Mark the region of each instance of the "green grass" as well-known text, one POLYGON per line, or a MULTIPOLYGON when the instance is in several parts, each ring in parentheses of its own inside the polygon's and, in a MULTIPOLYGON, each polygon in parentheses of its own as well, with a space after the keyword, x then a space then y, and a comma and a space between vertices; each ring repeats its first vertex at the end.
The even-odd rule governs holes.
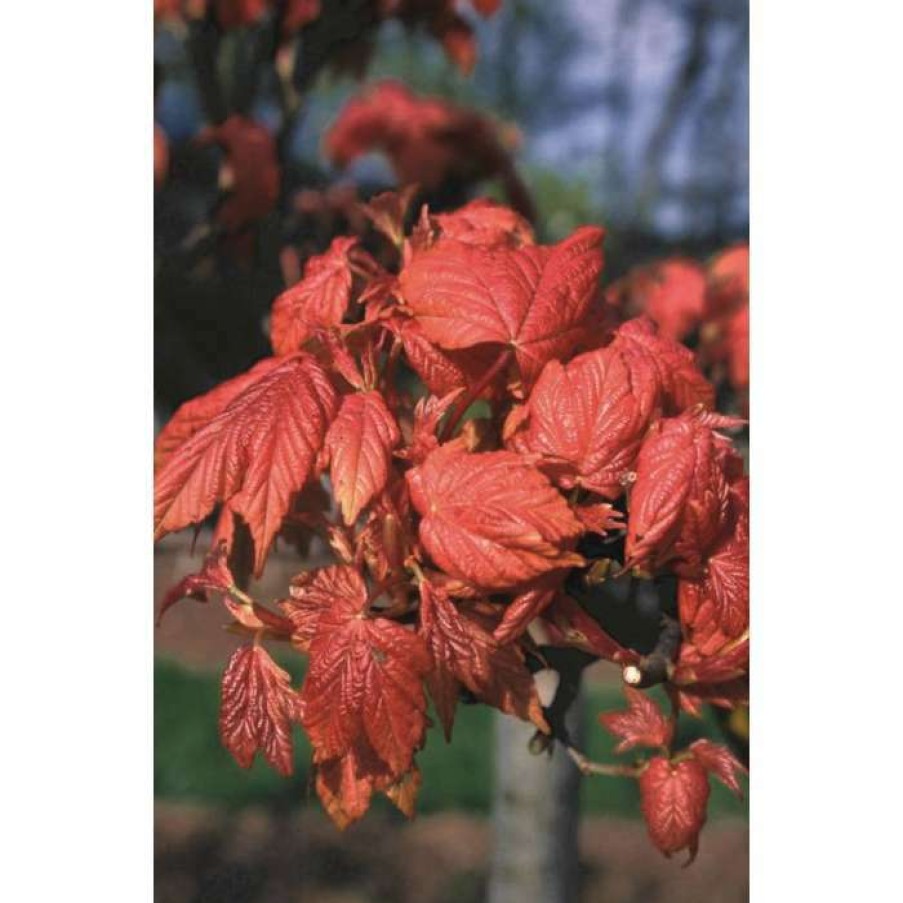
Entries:
MULTIPOLYGON (((300 730, 296 731, 296 775, 291 779, 283 779, 258 758, 250 770, 242 770, 220 744, 217 731, 219 692, 217 676, 187 670, 163 659, 155 663, 155 794, 160 798, 212 803, 231 808, 257 803, 279 808, 297 806, 299 801, 313 800, 308 788, 309 745, 300 730)), ((453 809, 488 813, 491 796, 492 770, 492 712, 485 707, 463 705, 458 708, 453 743, 446 744, 438 728, 430 732, 426 749, 417 757, 425 777, 417 808, 422 813, 453 809)), ((583 781, 582 799, 584 811, 627 817, 639 817, 637 784, 632 780, 597 777, 583 781)), ((612 762, 614 740, 595 720, 598 711, 623 707, 623 698, 616 688, 590 687, 587 703, 588 754, 595 759, 612 762)), ((746 805, 719 785, 713 787, 709 816, 746 816, 746 805)), ((686 724, 678 741, 682 744, 702 736, 720 739, 713 721, 686 724)), ((297 658, 279 661, 300 681, 297 658)))

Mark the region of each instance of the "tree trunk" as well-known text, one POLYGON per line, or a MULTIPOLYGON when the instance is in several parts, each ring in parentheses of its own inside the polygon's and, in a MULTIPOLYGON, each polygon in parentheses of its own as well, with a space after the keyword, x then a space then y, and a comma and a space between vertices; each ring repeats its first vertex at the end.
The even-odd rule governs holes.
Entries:
MULTIPOLYGON (((578 838, 580 773, 561 747, 556 745, 551 758, 548 754, 532 755, 527 746, 535 728, 509 716, 495 714, 495 765, 493 811, 494 844, 488 894, 488 903, 575 903, 579 895, 579 867, 578 838)), ((569 727, 578 743, 581 735, 582 696, 578 696, 568 715, 569 727)))

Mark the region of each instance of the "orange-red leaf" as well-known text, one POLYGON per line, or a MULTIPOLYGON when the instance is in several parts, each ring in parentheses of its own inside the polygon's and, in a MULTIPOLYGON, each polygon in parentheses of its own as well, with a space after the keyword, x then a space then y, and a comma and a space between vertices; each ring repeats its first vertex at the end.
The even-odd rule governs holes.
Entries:
POLYGON ((486 249, 449 240, 416 255, 400 276, 400 289, 406 304, 415 314, 429 340, 447 349, 467 348, 482 343, 496 343, 512 347, 524 382, 529 389, 549 359, 563 357, 573 350, 581 338, 603 265, 602 243, 605 231, 596 227, 583 227, 557 245, 486 249))
POLYGON ((732 495, 733 508, 742 508, 733 514, 734 522, 707 557, 703 576, 696 580, 681 580, 679 584, 678 601, 681 620, 685 632, 704 653, 719 648, 728 640, 740 636, 749 626, 749 560, 746 503, 732 495))
POLYGON ((625 548, 628 564, 653 570, 674 561, 674 569, 680 576, 693 577, 700 575, 703 561, 718 537, 728 518, 729 487, 724 468, 726 440, 716 434, 703 417, 687 413, 678 417, 659 420, 653 426, 643 443, 637 460, 636 479, 631 492, 627 539, 625 548))
POLYGON ((623 753, 637 746, 645 746, 655 748, 668 746, 673 736, 673 722, 665 717, 658 705, 646 693, 626 685, 624 689, 628 704, 628 709, 624 711, 603 713, 599 717, 600 723, 621 740, 615 748, 615 752, 623 753))
POLYGON ((385 488, 388 479, 391 454, 401 437, 396 421, 379 392, 368 391, 348 395, 343 398, 338 414, 327 432, 325 446, 330 462, 330 474, 334 495, 340 504, 344 521, 348 525, 354 524, 363 508, 385 488))
POLYGON ((337 395, 328 377, 313 357, 303 353, 288 357, 241 391, 218 414, 177 448, 157 474, 155 493, 155 539, 203 519, 218 502, 228 501, 232 510, 246 521, 254 538, 256 571, 259 575, 269 549, 295 494, 314 471, 317 456, 337 407, 337 395))
POLYGON ((545 730, 545 723, 533 680, 517 647, 500 645, 477 615, 465 606, 456 606, 444 591, 425 581, 421 584, 421 631, 435 664, 427 679, 427 684, 447 739, 451 738, 455 711, 460 685, 464 686, 480 700, 502 711, 533 722, 545 730))
POLYGON ((517 586, 549 571, 583 564, 583 558, 569 550, 584 530, 552 483, 521 455, 505 451, 471 454, 451 443, 429 454, 424 463, 407 474, 413 503, 422 517, 419 529, 420 538, 429 555, 446 573, 484 589, 505 589, 517 586))
POLYGON ((515 412, 516 427, 508 439, 509 446, 522 453, 538 453, 550 459, 552 477, 564 488, 583 487, 613 500, 624 493, 624 475, 632 470, 642 440, 656 411, 660 389, 653 378, 644 378, 638 368, 631 367, 619 351, 610 347, 582 354, 564 366, 557 360, 550 361, 543 370, 523 409, 515 412))
POLYGON ((293 745, 291 723, 299 720, 300 706, 298 695, 291 687, 289 675, 276 664, 261 646, 248 644, 238 648, 230 659, 222 679, 222 692, 219 726, 222 742, 242 767, 249 768, 256 752, 260 750, 271 766, 286 777, 293 772, 293 745))
POLYGON ((622 324, 618 329, 611 347, 622 351, 627 359, 640 361, 656 370, 661 388, 665 414, 676 414, 699 405, 709 409, 714 408, 715 396, 714 388, 698 368, 694 354, 687 348, 679 343, 660 335, 654 322, 645 315, 622 324))
POLYGON ((351 297, 352 275, 347 254, 358 241, 353 237, 336 237, 325 253, 311 257, 306 263, 303 278, 277 297, 272 308, 270 328, 271 344, 276 355, 286 355, 300 349, 317 328, 340 325, 345 314, 351 297))
POLYGON ((675 341, 681 341, 697 328, 705 315, 707 282, 706 273, 700 265, 689 259, 674 258, 664 261, 636 268, 609 290, 608 297, 625 306, 628 314, 632 316, 645 313, 658 325, 661 335, 675 341))
POLYGON ((411 769, 414 754, 422 745, 426 726, 425 701, 421 682, 431 666, 431 659, 420 637, 394 621, 367 615, 368 595, 363 579, 352 567, 329 568, 334 580, 337 571, 342 571, 343 586, 318 618, 310 650, 310 665, 301 694, 303 705, 302 720, 315 751, 315 761, 322 763, 355 750, 362 737, 395 777, 411 769))
POLYGON ((430 223, 436 227, 440 239, 453 239, 466 244, 485 248, 502 247, 517 247, 534 244, 533 232, 529 223, 518 213, 510 208, 486 199, 476 199, 452 212, 430 216, 430 223))
POLYGON ((720 781, 739 798, 743 796, 738 778, 738 773, 746 773, 746 769, 726 746, 711 741, 703 738, 692 743, 690 747, 694 757, 706 770, 720 781))
POLYGON ((159 471, 176 449, 221 412, 234 398, 280 363, 279 358, 268 358, 259 362, 248 371, 225 381, 206 393, 186 402, 179 407, 157 436, 154 451, 154 461, 155 471, 159 471))
POLYGON ((690 861, 694 860, 698 847, 698 837, 706 819, 707 804, 710 792, 708 777, 702 765, 693 758, 674 763, 663 757, 656 757, 651 760, 639 779, 642 810, 650 837, 657 847, 667 856, 686 848, 690 854, 690 861))

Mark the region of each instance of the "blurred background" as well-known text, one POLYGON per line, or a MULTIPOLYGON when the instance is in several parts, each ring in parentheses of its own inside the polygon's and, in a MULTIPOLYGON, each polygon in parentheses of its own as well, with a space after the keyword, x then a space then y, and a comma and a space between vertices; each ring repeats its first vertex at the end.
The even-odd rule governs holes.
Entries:
MULTIPOLYGON (((160 426, 179 404, 267 356, 266 319, 270 304, 311 254, 324 250, 334 235, 349 231, 368 236, 356 203, 397 185, 405 172, 397 141, 378 137, 348 160, 325 140, 349 99, 388 78, 403 83, 414 95, 440 98, 479 114, 457 126, 455 154, 474 165, 441 170, 420 196, 436 211, 483 194, 527 204, 543 241, 557 240, 582 223, 602 223, 608 228, 606 283, 644 262, 675 253, 701 259, 748 235, 748 3, 743 0, 510 0, 500 3, 325 1, 306 5, 319 16, 288 28, 284 6, 269 4, 155 0, 155 419, 160 426), (463 23, 433 13, 452 8, 463 23)), ((434 732, 422 757, 424 785, 413 824, 378 803, 364 821, 339 835, 307 786, 309 750, 298 732, 297 775, 288 782, 259 765, 244 773, 220 746, 216 726, 219 672, 236 641, 222 629, 228 618, 220 608, 185 601, 156 630, 155 706, 156 898, 161 901, 473 901, 485 899, 491 870, 495 725, 491 711, 465 707, 450 747, 434 732)), ((598 778, 580 786, 580 893, 584 901, 738 901, 748 899, 746 806, 716 786, 698 860, 688 871, 660 856, 646 839, 634 783, 598 778)), ((618 673, 599 666, 590 672, 584 702, 588 752, 595 758, 611 757, 611 743, 594 716, 621 704, 618 673)), ((170 535, 155 550, 155 607, 166 590, 197 565, 205 540, 170 535)), ((290 549, 273 554, 266 576, 252 590, 263 599, 278 598, 302 564, 290 549)), ((719 734, 708 721, 686 737, 719 734)), ((282 664, 300 680, 299 662, 289 656, 282 664)))

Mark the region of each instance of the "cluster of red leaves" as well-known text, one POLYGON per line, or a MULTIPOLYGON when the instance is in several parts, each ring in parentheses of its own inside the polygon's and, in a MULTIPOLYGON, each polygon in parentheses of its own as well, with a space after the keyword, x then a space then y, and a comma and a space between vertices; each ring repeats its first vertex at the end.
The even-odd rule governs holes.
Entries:
POLYGON ((697 740, 677 754, 671 752, 676 717, 666 717, 656 703, 645 694, 629 687, 624 687, 629 707, 626 711, 607 713, 600 716, 600 723, 619 739, 615 752, 625 752, 636 747, 646 747, 657 751, 656 755, 641 763, 636 769, 643 812, 651 839, 667 857, 684 849, 689 851, 689 861, 696 857, 699 834, 706 820, 710 775, 720 781, 738 797, 742 794, 738 775, 747 771, 726 746, 704 739, 697 740))
POLYGON ((223 31, 259 26, 272 15, 282 42, 287 41, 318 21, 330 33, 340 33, 348 46, 339 48, 339 64, 356 56, 358 61, 353 67, 361 74, 369 60, 373 32, 386 20, 397 19, 409 30, 423 30, 440 42, 446 54, 462 73, 469 74, 476 63, 477 53, 475 36, 470 22, 460 13, 460 7, 467 5, 484 18, 493 15, 501 7, 501 0, 471 0, 465 3, 460 0, 361 0, 351 3, 325 3, 321 0, 154 0, 155 20, 182 23, 208 19, 223 31))
POLYGON ((662 335, 682 342, 696 336, 701 364, 714 383, 725 382, 739 395, 743 409, 749 385, 749 254, 747 245, 737 245, 719 253, 704 266, 690 259, 674 258, 635 268, 610 286, 605 296, 609 302, 631 317, 644 313, 656 322, 662 335))
POLYGON ((429 192, 451 182, 467 187, 495 177, 500 179, 512 206, 529 219, 532 214, 532 202, 515 169, 511 154, 519 139, 513 128, 503 127, 482 114, 437 98, 417 96, 399 82, 387 80, 372 85, 348 101, 327 133, 324 141, 326 156, 341 169, 363 155, 373 152, 385 153, 401 185, 415 184, 429 192))
POLYGON ((630 712, 602 718, 623 739, 621 749, 646 744, 660 753, 636 770, 652 838, 665 853, 694 845, 705 814, 708 770, 733 785, 733 768, 724 751, 703 744, 672 754, 673 717, 706 701, 733 707, 744 699, 748 651, 748 493, 742 462, 721 431, 738 423, 712 411, 714 392, 696 367, 693 355, 642 317, 610 330, 600 287, 604 230, 585 226, 554 246, 537 244, 527 222, 511 209, 478 200, 451 214, 431 216, 425 208, 411 234, 405 235, 406 194, 373 199, 366 213, 397 250, 395 264, 384 268, 351 237, 336 238, 274 302, 271 323, 272 357, 179 409, 156 442, 155 536, 198 524, 219 508, 214 555, 166 598, 220 592, 237 626, 253 638, 233 656, 224 678, 220 733, 240 764, 248 765, 257 749, 281 772, 291 768, 291 725, 300 722, 312 742, 318 795, 338 825, 360 819, 376 791, 410 815, 420 782, 415 756, 426 740, 428 691, 448 738, 461 692, 550 731, 527 664, 544 662, 534 635, 642 670, 643 656, 619 644, 564 589, 569 575, 589 564, 577 546, 586 533, 624 535, 623 572, 678 575, 681 643, 665 684, 676 712, 668 723, 642 692, 629 690, 630 712), (278 612, 257 603, 236 586, 226 562, 237 518, 249 528, 258 576, 275 539, 290 529, 319 532, 340 563, 296 576, 278 612), (309 670, 300 691, 268 656, 263 643, 281 640, 310 656, 309 670), (333 506, 304 505, 305 494, 328 479, 333 506))

